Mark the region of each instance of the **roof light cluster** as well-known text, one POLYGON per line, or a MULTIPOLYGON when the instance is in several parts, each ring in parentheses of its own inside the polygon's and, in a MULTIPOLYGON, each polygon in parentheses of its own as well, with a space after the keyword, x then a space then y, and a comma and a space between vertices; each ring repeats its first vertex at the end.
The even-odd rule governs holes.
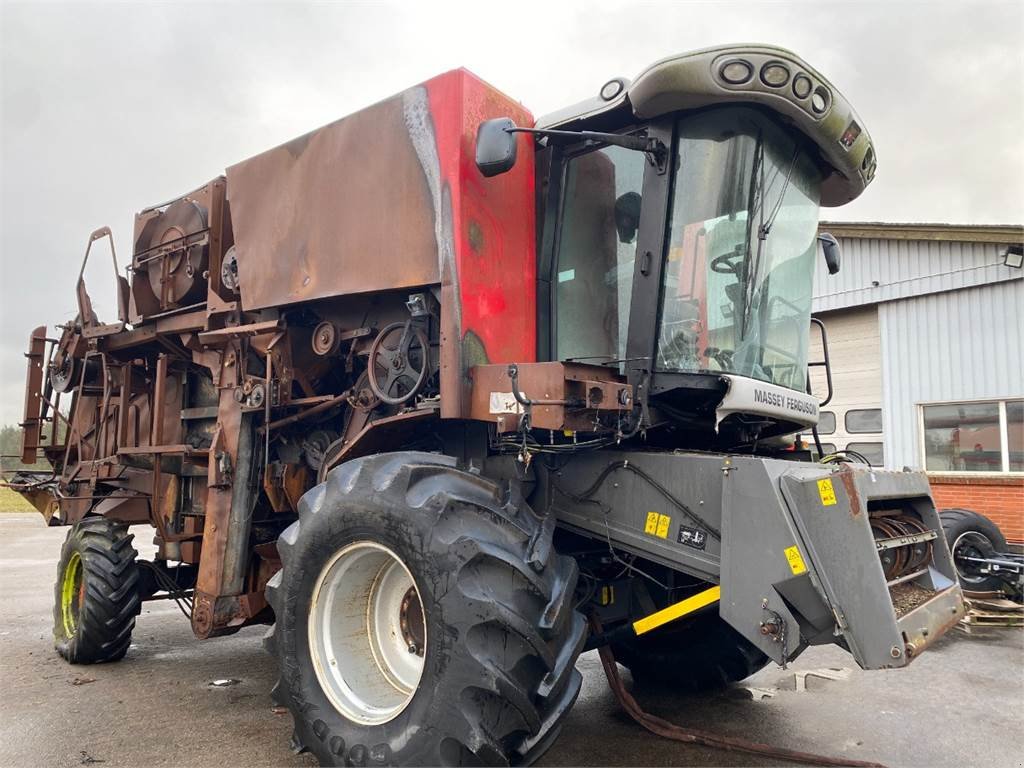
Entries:
POLYGON ((777 93, 790 99, 816 118, 820 118, 827 114, 832 104, 831 92, 822 84, 816 82, 809 74, 798 70, 794 73, 790 64, 778 59, 769 59, 762 62, 752 61, 745 58, 728 58, 723 61, 719 60, 714 64, 716 77, 726 88, 735 89, 765 91, 777 93))

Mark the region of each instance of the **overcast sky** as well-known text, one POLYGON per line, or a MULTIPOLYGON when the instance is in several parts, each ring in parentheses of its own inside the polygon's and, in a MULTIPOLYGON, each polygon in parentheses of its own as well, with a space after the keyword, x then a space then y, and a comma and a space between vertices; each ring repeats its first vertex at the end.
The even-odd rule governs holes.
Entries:
MULTIPOLYGON (((831 3, 526 3, 519 0, 451 6, 438 3, 234 4, 167 3, 18 4, 0 0, 0 144, 0 424, 21 420, 26 340, 32 327, 74 317, 74 284, 88 234, 105 223, 113 228, 122 265, 130 258, 133 212, 197 188, 231 164, 453 67, 465 66, 539 115, 590 96, 613 75, 631 76, 665 55, 720 43, 752 41, 789 46, 822 72, 851 100, 875 140, 880 165, 876 180, 860 200, 822 215, 832 219, 972 223, 1024 222, 1024 46, 1024 3, 831 3)), ((109 253, 100 251, 96 264, 109 271, 109 253)))

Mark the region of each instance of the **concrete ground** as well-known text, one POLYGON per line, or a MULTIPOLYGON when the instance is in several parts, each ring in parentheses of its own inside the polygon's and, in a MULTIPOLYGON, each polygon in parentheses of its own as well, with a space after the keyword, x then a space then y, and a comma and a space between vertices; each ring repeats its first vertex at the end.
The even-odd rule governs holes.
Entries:
MULTIPOLYGON (((42 765, 58 767, 84 765, 204 766, 208 765, 309 766, 315 761, 287 750, 291 715, 273 712, 268 694, 275 676, 275 664, 261 649, 262 628, 251 628, 231 637, 198 642, 175 607, 162 602, 146 603, 127 659, 118 664, 72 667, 52 651, 51 604, 56 561, 66 530, 45 528, 38 515, 0 514, 0 765, 42 765), (211 687, 210 681, 227 678, 240 681, 228 687, 211 687)), ((905 670, 867 673, 855 668, 847 654, 831 647, 812 649, 786 672, 772 666, 740 686, 709 697, 638 696, 645 708, 672 721, 796 749, 897 766, 1024 766, 1024 632, 1001 629, 967 637, 954 632, 905 670), (846 680, 808 679, 807 690, 793 690, 794 672, 833 668, 851 672, 846 680)), ((779 765, 772 760, 675 743, 648 734, 621 712, 606 685, 595 653, 581 659, 585 687, 557 742, 542 760, 542 765, 649 765, 654 766, 779 765)), ((153 548, 136 543, 145 554, 153 548)))

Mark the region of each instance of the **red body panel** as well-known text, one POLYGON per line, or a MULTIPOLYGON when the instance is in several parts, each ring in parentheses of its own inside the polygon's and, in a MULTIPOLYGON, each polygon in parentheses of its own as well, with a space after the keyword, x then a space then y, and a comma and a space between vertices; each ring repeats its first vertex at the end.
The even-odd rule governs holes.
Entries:
POLYGON ((431 169, 432 153, 419 152, 429 183, 434 172, 439 176, 440 228, 438 239, 442 289, 441 412, 445 418, 468 417, 470 410, 470 370, 474 365, 515 361, 532 362, 536 355, 536 290, 534 160, 532 141, 521 136, 517 163, 511 172, 486 180, 475 166, 475 138, 480 122, 494 117, 509 116, 518 124, 532 124, 532 117, 525 109, 465 70, 455 70, 425 82, 438 170, 431 169))
POLYGON ((441 75, 426 83, 435 130, 443 184, 451 190, 455 258, 464 355, 475 356, 475 344, 466 342, 470 334, 479 341, 487 360, 465 360, 464 368, 479 363, 534 362, 536 351, 536 293, 534 152, 529 137, 521 136, 517 164, 509 173, 486 180, 475 166, 475 141, 478 124, 493 117, 510 116, 518 125, 532 125, 534 119, 523 107, 463 69, 441 75))

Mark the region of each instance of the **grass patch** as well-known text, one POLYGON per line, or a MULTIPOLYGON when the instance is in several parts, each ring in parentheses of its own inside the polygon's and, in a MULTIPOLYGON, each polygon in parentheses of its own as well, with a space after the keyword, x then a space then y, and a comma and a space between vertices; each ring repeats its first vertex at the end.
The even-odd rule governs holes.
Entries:
POLYGON ((21 495, 6 487, 0 487, 0 513, 11 512, 38 512, 27 500, 25 500, 21 495))

